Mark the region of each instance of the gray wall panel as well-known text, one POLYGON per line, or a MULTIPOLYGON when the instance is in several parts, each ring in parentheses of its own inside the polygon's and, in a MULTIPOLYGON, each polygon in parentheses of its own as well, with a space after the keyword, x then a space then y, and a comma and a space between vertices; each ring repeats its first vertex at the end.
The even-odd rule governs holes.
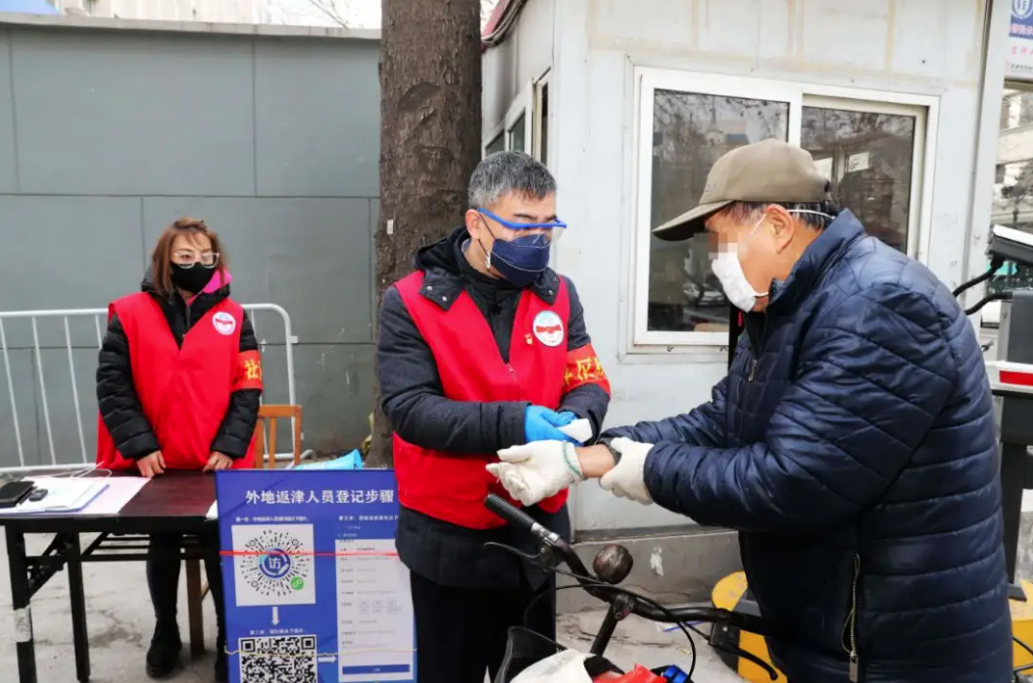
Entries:
MULTIPOLYGON (((48 437, 46 417, 41 400, 37 400, 36 418, 39 458, 43 464, 52 464, 51 436, 53 440, 53 454, 58 464, 83 462, 83 447, 77 430, 75 395, 79 401, 79 412, 85 445, 86 462, 91 463, 95 461, 98 418, 95 379, 98 352, 94 349, 77 349, 73 351, 71 373, 67 352, 63 349, 42 350, 40 354, 49 415, 50 433, 48 437), (73 393, 72 374, 77 391, 73 393)), ((37 398, 41 397, 42 393, 37 386, 37 398)))
POLYGON ((18 439, 20 435, 22 451, 26 465, 41 465, 36 415, 38 406, 37 393, 36 367, 33 361, 33 352, 29 350, 9 350, 6 359, 0 357, 0 431, 0 467, 19 466, 18 439), (6 366, 9 366, 15 395, 13 409, 7 382, 6 366), (14 430, 16 413, 19 433, 14 430))
MULTIPOLYGON (((0 29, 0 234, 18 234, 0 252, 0 311, 103 308, 114 298, 136 291, 156 237, 177 215, 203 216, 225 238, 235 279, 234 296, 240 303, 272 302, 288 310, 299 345, 294 346, 297 399, 305 411, 303 447, 339 453, 357 446, 368 432, 367 417, 372 406, 373 240, 378 195, 379 127, 378 42, 18 27, 0 29)), ((36 327, 57 460, 71 463, 82 457, 70 380, 63 319, 40 319, 36 327)), ((30 319, 5 318, 3 324, 27 463, 50 463, 30 319)), ((95 455, 97 328, 106 325, 103 315, 68 319, 87 460, 95 455)), ((281 319, 275 312, 258 312, 253 319, 263 350, 267 403, 288 403, 285 341, 281 319)), ((18 464, 5 368, 0 362, 0 467, 18 464)), ((279 425, 279 450, 290 448, 289 424, 279 425)))
POLYGON ((22 192, 84 194, 245 195, 254 193, 252 41, 242 38, 146 35, 127 32, 60 32, 14 29, 13 62, 22 192))
MULTIPOLYGON (((281 345, 265 345, 261 347, 262 353, 262 363, 264 391, 262 401, 266 404, 289 404, 289 398, 285 347, 281 345)), ((295 346, 295 358, 299 347, 295 346)), ((280 429, 286 429, 281 425, 280 429)))
POLYGON ((13 111, 13 94, 10 77, 11 32, 6 29, 0 29, 0 193, 11 193, 17 191, 16 154, 13 111))
POLYGON ((368 416, 372 408, 373 382, 373 346, 365 345, 302 345, 295 348, 296 375, 299 387, 298 399, 304 410, 305 447, 314 449, 346 451, 358 446, 369 433, 368 416))
MULTIPOLYGON (((0 251, 0 311, 87 308, 103 307, 114 298, 138 287, 141 277, 140 255, 142 246, 140 224, 140 199, 132 198, 0 195, 0 234, 18 234, 20 238, 8 240, 0 251)), ((27 321, 11 321, 8 342, 14 346, 31 346, 31 328, 27 321)), ((56 326, 44 327, 41 321, 41 345, 64 344, 63 330, 56 326)))
POLYGON ((7 345, 10 350, 33 349, 37 347, 34 338, 38 339, 38 348, 42 350, 52 349, 63 350, 70 346, 73 349, 88 349, 95 353, 100 345, 99 337, 103 337, 106 327, 106 307, 98 307, 95 313, 85 313, 85 309, 71 309, 63 315, 44 315, 30 317, 8 312, 1 315, 7 345), (32 317, 35 317, 35 331, 32 317))
MULTIPOLYGON (((329 345, 302 345, 294 346, 298 401, 303 409, 302 425, 304 436, 303 448, 342 453, 358 446, 369 433, 368 416, 371 406, 373 374, 373 351, 370 345, 333 344, 329 345)), ((288 404, 286 376, 286 354, 283 346, 269 345, 263 351, 263 370, 265 387, 263 401, 268 404, 288 404)), ((277 427, 277 452, 285 453, 291 450, 290 421, 279 419, 277 427)))
POLYGON ((256 61, 257 177, 259 194, 269 196, 376 196, 379 184, 379 131, 380 103, 378 73, 379 45, 370 41, 326 42, 285 41, 279 42, 266 41, 257 44, 256 61))
POLYGON ((289 312, 295 332, 301 343, 344 343, 371 342, 371 313, 367 289, 370 278, 370 245, 368 201, 363 199, 222 199, 187 197, 183 198, 149 198, 145 200, 146 240, 153 242, 162 227, 176 216, 189 215, 204 218, 224 241, 234 279, 234 297, 242 303, 271 302, 281 305, 289 312))

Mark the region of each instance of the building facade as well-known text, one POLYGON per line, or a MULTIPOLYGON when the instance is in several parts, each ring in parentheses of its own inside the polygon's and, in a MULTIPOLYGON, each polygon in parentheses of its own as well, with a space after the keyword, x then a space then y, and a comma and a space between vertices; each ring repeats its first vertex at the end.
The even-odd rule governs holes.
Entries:
MULTIPOLYGON (((807 147, 834 183, 837 200, 859 216, 871 233, 928 265, 950 288, 986 268, 985 245, 992 206, 1010 3, 949 0, 808 1, 732 0, 671 3, 661 0, 527 0, 501 3, 485 31, 489 46, 484 58, 484 150, 521 148, 543 159, 558 178, 558 211, 570 227, 555 249, 555 264, 579 286, 592 339, 610 375, 614 395, 607 424, 617 425, 688 410, 709 399, 711 387, 726 373, 729 308, 710 270, 705 237, 671 245, 652 238, 650 229, 696 205, 712 162, 730 149, 771 136, 807 147)), ((617 499, 589 483, 578 488, 574 502, 575 525, 582 538, 642 530, 664 534, 690 523, 684 518, 617 499)), ((1008 106, 1008 119, 1022 120, 1025 98, 1008 106)))
MULTIPOLYGON (((135 20, 190 21, 225 23, 336 27, 367 29, 379 29, 381 25, 380 0, 48 0, 64 13, 103 18, 114 18, 135 20)), ((482 25, 487 21, 498 0, 481 0, 482 25)))

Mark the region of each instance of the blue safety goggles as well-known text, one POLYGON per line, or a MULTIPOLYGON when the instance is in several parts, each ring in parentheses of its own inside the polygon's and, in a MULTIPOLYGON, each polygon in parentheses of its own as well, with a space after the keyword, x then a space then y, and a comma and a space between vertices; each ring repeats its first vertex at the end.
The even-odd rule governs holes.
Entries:
POLYGON ((567 229, 567 224, 559 220, 549 223, 518 223, 505 220, 485 209, 474 209, 478 212, 491 218, 500 224, 513 230, 538 229, 543 229, 550 230, 558 228, 563 229, 567 229))

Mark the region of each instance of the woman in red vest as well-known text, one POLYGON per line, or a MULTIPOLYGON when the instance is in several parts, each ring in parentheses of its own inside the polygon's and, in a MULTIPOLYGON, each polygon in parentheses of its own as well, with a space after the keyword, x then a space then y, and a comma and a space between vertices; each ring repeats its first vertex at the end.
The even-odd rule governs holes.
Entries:
MULTIPOLYGON (((220 238, 202 221, 183 217, 168 227, 159 238, 140 291, 110 304, 108 328, 101 347, 96 383, 100 417, 97 464, 100 469, 135 470, 148 479, 172 470, 210 471, 253 466, 253 439, 262 388, 260 357, 253 329, 242 307, 230 299, 230 276, 220 238)), ((148 554, 147 577, 157 623, 146 660, 146 673, 153 678, 169 675, 178 665, 181 644, 176 615, 182 539, 177 535, 152 535, 148 554)), ((217 533, 204 540, 206 572, 218 615, 217 681, 227 681, 224 623, 217 533)))

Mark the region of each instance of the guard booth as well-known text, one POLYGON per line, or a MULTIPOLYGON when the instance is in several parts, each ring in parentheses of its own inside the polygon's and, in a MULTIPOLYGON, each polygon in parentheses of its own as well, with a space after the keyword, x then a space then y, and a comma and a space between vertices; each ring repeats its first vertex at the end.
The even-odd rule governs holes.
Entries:
MULTIPOLYGON (((650 230, 695 205, 713 161, 728 150, 772 136, 806 147, 834 181, 836 200, 862 218, 870 231, 926 264, 952 288, 983 269, 1004 63, 1004 41, 989 41, 992 8, 1004 7, 995 32, 1006 35, 1010 3, 949 0, 787 2, 779 0, 669 2, 665 0, 501 0, 483 35, 483 151, 525 150, 543 161, 557 178, 557 211, 570 227, 554 249, 554 266, 578 287, 590 336, 615 390, 605 425, 614 426, 685 412, 710 399, 711 388, 722 379, 741 328, 710 271, 705 237, 675 244, 654 240, 650 230), (993 123, 984 148, 982 122, 993 123), (994 78, 983 65, 998 62, 994 78), (974 231, 974 211, 983 230, 974 231)), ((735 533, 702 527, 666 511, 616 499, 594 485, 578 486, 571 503, 576 541, 591 545, 617 537, 636 557, 636 584, 705 599, 716 581, 741 567, 735 533)), ((574 590, 561 595, 562 609, 585 607, 574 590)))

